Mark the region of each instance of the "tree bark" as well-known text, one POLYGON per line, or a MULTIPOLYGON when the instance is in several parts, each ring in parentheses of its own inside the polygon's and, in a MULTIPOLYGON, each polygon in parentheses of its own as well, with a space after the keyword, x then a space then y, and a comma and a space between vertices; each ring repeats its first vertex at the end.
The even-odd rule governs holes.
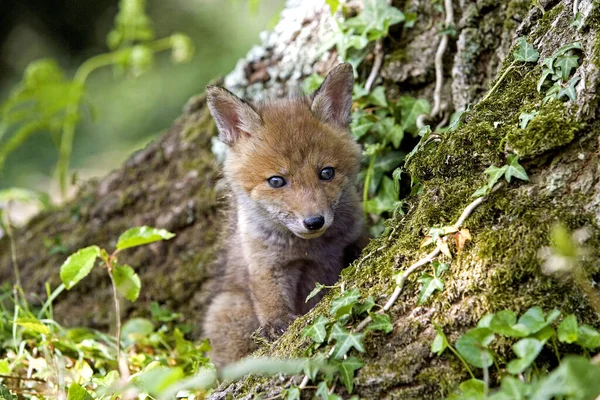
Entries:
MULTIPOLYGON (((451 38, 443 59, 442 112, 434 124, 453 111, 475 104, 463 117, 463 125, 421 148, 405 167, 422 184, 422 193, 406 199, 408 214, 389 219, 387 233, 369 244, 362 257, 342 274, 346 287, 358 288, 363 296, 372 295, 382 306, 395 288, 393 276, 424 256, 429 249, 419 246, 429 227, 453 224, 473 198, 472 193, 486 182, 483 172, 489 165, 504 166, 507 152, 518 153, 531 181, 509 183, 495 192, 462 224, 474 237, 458 255, 443 259, 450 264, 443 292, 432 297, 424 306, 417 306, 419 272, 409 277, 400 296, 389 311, 395 328, 389 335, 368 333, 365 340, 364 366, 357 374, 354 392, 362 398, 441 398, 468 375, 453 355, 434 356, 429 349, 435 333, 432 321, 438 323, 453 342, 487 313, 507 308, 521 312, 534 305, 577 313, 579 320, 597 325, 599 321, 581 290, 572 282, 543 275, 538 251, 549 243, 550 227, 559 220, 572 229, 586 227, 593 233, 586 245, 591 251, 582 264, 590 280, 599 280, 600 168, 599 158, 598 87, 600 79, 600 5, 590 0, 578 2, 583 24, 579 29, 570 25, 574 17, 572 1, 543 0, 534 8, 529 0, 453 1, 457 37, 451 38), (540 108, 543 96, 535 87, 541 75, 541 62, 563 45, 577 41, 582 44, 575 101, 554 101, 540 108), (511 67, 513 44, 523 35, 542 55, 537 63, 517 63, 511 67), (519 114, 540 109, 540 114, 524 129, 519 128, 519 114), (479 103, 497 78, 506 72, 505 78, 485 101, 479 103)), ((143 286, 141 300, 123 309, 126 316, 146 314, 149 301, 156 301, 184 314, 186 322, 199 327, 214 271, 210 263, 218 249, 219 213, 217 167, 209 147, 215 130, 202 97, 191 100, 182 116, 164 137, 131 157, 125 165, 104 179, 84 185, 76 199, 62 207, 41 214, 16 234, 17 253, 26 292, 42 294, 47 280, 55 287, 64 254, 52 254, 44 243, 60 238, 70 253, 91 243, 112 248, 119 234, 130 226, 148 224, 177 232, 176 239, 122 255, 124 260, 140 272, 143 286)), ((251 100, 260 96, 282 96, 298 89, 301 79, 314 72, 324 73, 339 61, 334 49, 321 55, 320 42, 329 30, 329 10, 321 2, 290 0, 277 27, 224 79, 228 89, 251 100)), ((403 94, 432 99, 436 82, 434 58, 441 38, 438 27, 445 17, 429 0, 409 0, 393 4, 418 16, 413 28, 393 27, 383 46, 385 57, 380 76, 391 99, 403 94)), ((106 329, 110 322, 110 281, 99 271, 56 300, 55 313, 57 321, 106 329)), ((280 357, 301 356, 309 343, 300 336, 301 329, 327 310, 332 297, 327 295, 318 307, 295 322, 281 338, 258 353, 280 357)), ((260 392, 269 398, 302 378, 250 377, 218 389, 211 398, 250 398, 260 392)), ((13 279, 8 242, 0 240, 0 278, 13 279)), ((368 59, 358 71, 363 82, 370 73, 373 61, 368 59)), ((500 355, 510 351, 506 343, 495 349, 500 355)))

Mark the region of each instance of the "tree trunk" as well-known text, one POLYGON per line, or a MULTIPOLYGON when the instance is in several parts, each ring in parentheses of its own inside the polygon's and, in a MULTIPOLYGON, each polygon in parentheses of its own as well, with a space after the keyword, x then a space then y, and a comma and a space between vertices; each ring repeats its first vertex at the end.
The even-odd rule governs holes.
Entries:
MULTIPOLYGON (((571 229, 586 227, 593 233, 587 244, 591 251, 583 264, 590 279, 600 279, 599 255, 600 193, 598 90, 600 78, 600 5, 590 0, 579 1, 582 28, 573 27, 573 1, 542 0, 533 8, 530 0, 453 1, 457 38, 451 38, 443 59, 442 114, 476 104, 463 117, 463 125, 422 147, 405 167, 423 185, 421 194, 407 197, 408 214, 389 219, 387 233, 370 243, 360 259, 342 273, 346 288, 358 288, 363 296, 372 295, 382 306, 396 286, 393 276, 424 256, 430 248, 419 248, 428 228, 454 224, 472 199, 471 195, 486 182, 485 168, 506 164, 505 154, 517 153, 531 181, 514 181, 491 194, 461 226, 470 230, 473 239, 452 259, 444 258, 450 265, 443 292, 431 298, 424 306, 417 306, 419 272, 409 277, 401 294, 389 311, 395 328, 389 335, 370 333, 365 338, 364 366, 357 374, 354 392, 362 398, 441 398, 468 375, 454 355, 434 356, 429 349, 436 332, 432 322, 439 324, 452 342, 487 313, 509 308, 519 313, 534 305, 577 313, 579 320, 598 325, 598 319, 578 285, 542 274, 538 251, 549 243, 550 226, 560 220, 571 229), (582 45, 575 100, 549 102, 523 130, 519 126, 519 114, 539 109, 543 96, 535 88, 542 73, 542 61, 563 45, 577 41, 582 45), (537 63, 513 62, 514 42, 523 35, 542 55, 537 63), (488 98, 481 100, 499 75, 505 76, 488 98)), ((184 314, 186 322, 199 327, 213 273, 210 264, 217 250, 220 225, 216 166, 210 148, 215 129, 201 96, 190 101, 182 116, 164 137, 131 157, 124 166, 100 181, 87 183, 73 202, 40 215, 16 234, 17 255, 26 292, 42 294, 47 280, 54 287, 59 283, 58 269, 66 254, 53 254, 45 243, 61 240, 68 254, 91 243, 112 248, 119 234, 128 227, 144 224, 165 228, 178 234, 174 240, 124 254, 122 259, 140 272, 143 287, 140 300, 123 311, 127 316, 146 314, 149 301, 156 301, 184 314)), ((224 79, 227 88, 250 99, 263 95, 280 96, 297 89, 302 78, 314 72, 324 73, 338 62, 335 50, 319 55, 320 42, 329 30, 329 9, 317 1, 290 0, 277 27, 224 79)), ((437 31, 445 16, 428 0, 394 2, 405 12, 416 12, 417 20, 413 28, 392 28, 390 37, 383 42, 385 58, 380 75, 390 97, 406 94, 432 99, 436 80, 434 58, 442 37, 437 31)), ((110 281, 99 271, 56 300, 55 313, 57 321, 106 329, 110 324, 110 281)), ((332 296, 327 296, 312 312, 297 320, 279 340, 258 352, 272 356, 286 357, 302 355, 309 342, 300 335, 302 328, 328 309, 332 296)), ((269 398, 302 377, 288 379, 250 377, 215 391, 212 398, 241 397, 262 393, 269 398)), ((0 278, 13 279, 7 239, 0 241, 0 278)), ((364 81, 371 71, 372 61, 367 61, 358 72, 364 81)), ((508 349, 506 343, 495 350, 502 355, 508 349)))

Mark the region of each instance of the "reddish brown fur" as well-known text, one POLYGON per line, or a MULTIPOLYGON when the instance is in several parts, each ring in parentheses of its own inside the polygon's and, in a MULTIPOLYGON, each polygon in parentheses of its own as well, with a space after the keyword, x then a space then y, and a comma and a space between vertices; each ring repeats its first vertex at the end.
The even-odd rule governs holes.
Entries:
POLYGON ((213 346, 213 360, 218 366, 235 360, 255 349, 250 336, 259 326, 266 337, 274 337, 280 334, 293 318, 308 311, 320 298, 316 298, 307 304, 303 301, 317 282, 328 285, 335 284, 341 270, 356 254, 363 231, 363 216, 355 180, 360 166, 360 149, 351 136, 347 127, 351 92, 351 69, 345 64, 332 71, 320 91, 312 98, 287 99, 252 107, 222 89, 209 88, 209 103, 223 139, 230 146, 224 168, 225 178, 232 195, 220 290, 209 307, 203 327, 213 346), (325 225, 318 233, 307 231, 302 221, 312 215, 324 215, 325 225), (287 184, 280 188, 270 187, 266 180, 273 175, 284 177, 287 184), (319 179, 319 173, 324 167, 334 167, 336 176, 330 180, 319 179))

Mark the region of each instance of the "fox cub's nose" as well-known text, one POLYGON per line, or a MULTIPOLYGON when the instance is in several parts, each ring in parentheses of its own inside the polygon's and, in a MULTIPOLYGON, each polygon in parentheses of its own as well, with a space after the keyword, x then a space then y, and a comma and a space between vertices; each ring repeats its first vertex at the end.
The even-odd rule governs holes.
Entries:
POLYGON ((319 215, 315 216, 311 216, 307 218, 303 221, 304 226, 308 229, 311 230, 317 230, 323 227, 325 221, 323 216, 319 215))

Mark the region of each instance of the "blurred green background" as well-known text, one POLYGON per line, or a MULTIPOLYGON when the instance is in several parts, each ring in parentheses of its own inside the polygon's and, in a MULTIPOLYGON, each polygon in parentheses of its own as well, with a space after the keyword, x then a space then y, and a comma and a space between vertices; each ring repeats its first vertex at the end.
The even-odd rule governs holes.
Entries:
MULTIPOLYGON (((77 173, 78 180, 103 175, 110 170, 118 167, 131 152, 142 147, 170 126, 190 97, 203 91, 206 84, 217 76, 227 74, 239 59, 255 44, 259 44, 259 32, 273 27, 285 0, 148 0, 148 12, 153 21, 157 37, 167 36, 175 32, 181 32, 191 36, 195 46, 195 55, 190 63, 176 65, 172 64, 167 53, 157 55, 154 67, 136 79, 116 75, 110 67, 94 72, 88 81, 88 95, 94 109, 77 128, 71 162, 71 173, 77 173)), ((12 86, 21 79, 24 68, 33 60, 45 57, 54 57, 63 68, 71 73, 88 57, 107 51, 105 40, 118 10, 118 0, 1 0, 0 5, 0 102, 5 100, 12 86)), ((0 178, 0 189, 13 186, 33 188, 55 194, 59 191, 53 175, 58 152, 49 134, 35 134, 16 151, 10 155, 0 178)))

